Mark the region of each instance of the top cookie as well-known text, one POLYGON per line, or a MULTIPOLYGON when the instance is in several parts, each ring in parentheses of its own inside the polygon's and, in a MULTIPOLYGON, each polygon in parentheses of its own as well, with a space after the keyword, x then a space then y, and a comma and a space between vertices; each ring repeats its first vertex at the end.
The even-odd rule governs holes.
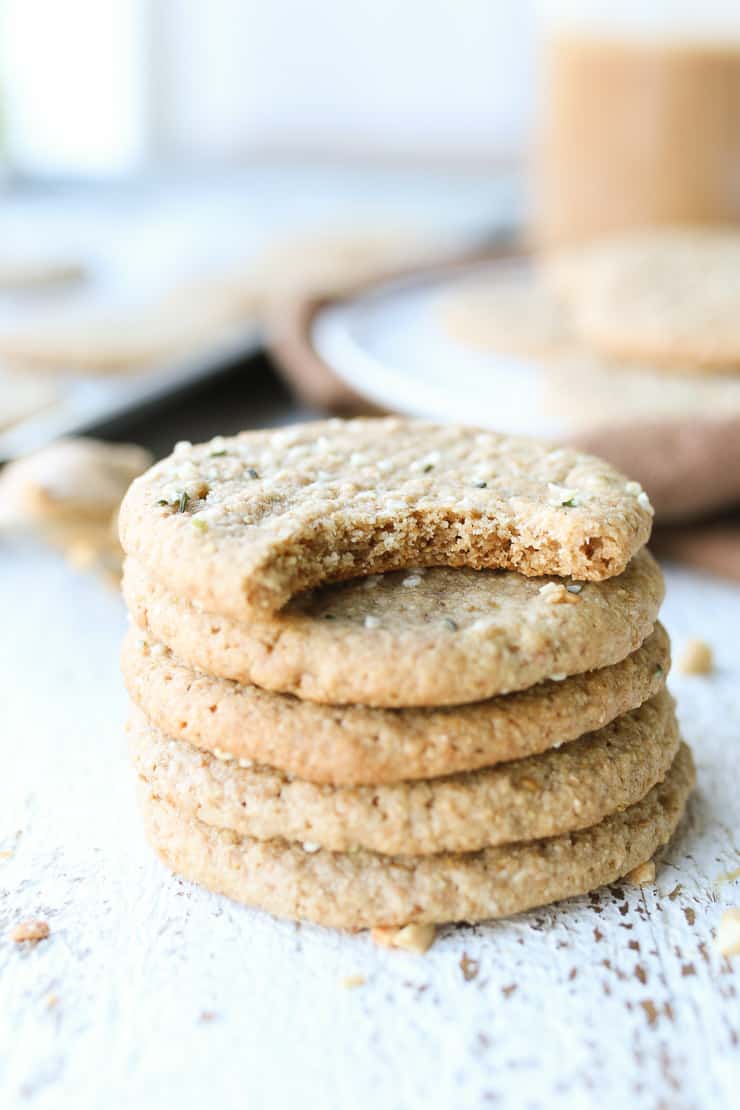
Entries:
POLYGON ((740 290, 736 279, 740 269, 740 233, 712 229, 694 230, 677 228, 642 232, 558 253, 545 263, 545 274, 558 293, 572 304, 576 328, 581 337, 603 355, 672 368, 676 372, 707 370, 734 372, 740 368, 740 290))
POLYGON ((641 488, 598 459, 573 451, 486 431, 390 418, 325 421, 216 439, 196 447, 186 442, 133 483, 121 507, 121 543, 166 587, 214 612, 238 619, 276 611, 298 592, 328 582, 415 566, 439 565, 514 569, 526 575, 556 574, 597 581, 619 574, 649 536, 653 510, 641 488))

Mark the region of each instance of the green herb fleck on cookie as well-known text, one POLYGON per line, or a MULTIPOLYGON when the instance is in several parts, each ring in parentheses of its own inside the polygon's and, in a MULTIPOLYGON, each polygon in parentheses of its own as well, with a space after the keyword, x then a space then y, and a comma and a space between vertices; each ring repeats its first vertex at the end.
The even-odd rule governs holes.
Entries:
POLYGON ((186 510, 190 500, 190 496, 185 490, 179 495, 178 506, 178 512, 183 514, 186 510))

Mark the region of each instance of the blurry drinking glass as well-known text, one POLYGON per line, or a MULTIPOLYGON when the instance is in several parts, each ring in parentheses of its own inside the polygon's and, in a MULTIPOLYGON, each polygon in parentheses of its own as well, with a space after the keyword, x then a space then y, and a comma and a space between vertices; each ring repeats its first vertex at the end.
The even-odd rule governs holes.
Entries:
POLYGON ((535 238, 542 244, 569 242, 633 227, 669 224, 740 222, 740 3, 736 0, 652 0, 648 4, 627 0, 611 5, 595 0, 569 3, 552 1, 540 4, 542 86, 534 180, 535 238))

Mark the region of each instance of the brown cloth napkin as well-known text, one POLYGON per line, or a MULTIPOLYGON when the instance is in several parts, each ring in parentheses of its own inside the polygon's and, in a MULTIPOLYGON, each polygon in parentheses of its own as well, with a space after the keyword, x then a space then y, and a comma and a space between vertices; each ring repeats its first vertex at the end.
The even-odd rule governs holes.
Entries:
MULTIPOLYGON (((660 423, 649 422, 623 427, 601 427, 572 435, 570 443, 607 459, 645 487, 656 510, 656 527, 651 547, 662 556, 740 582, 740 519, 707 520, 722 511, 740 506, 740 417, 721 419, 674 420, 660 423)), ((312 321, 326 302, 308 297, 274 305, 267 326, 268 345, 274 364, 300 399, 310 406, 344 414, 379 413, 379 409, 353 391, 334 374, 318 355, 311 342, 312 321)))

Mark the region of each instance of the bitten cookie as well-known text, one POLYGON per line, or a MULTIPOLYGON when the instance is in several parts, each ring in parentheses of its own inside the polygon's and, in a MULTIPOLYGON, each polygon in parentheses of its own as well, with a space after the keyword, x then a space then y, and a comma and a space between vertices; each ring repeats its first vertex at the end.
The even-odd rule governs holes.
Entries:
POLYGON ((614 881, 649 859, 667 842, 678 824, 695 777, 690 750, 682 745, 667 775, 641 801, 589 828, 546 839, 467 853, 424 856, 382 856, 371 852, 335 853, 322 849, 315 852, 282 840, 260 841, 208 825, 182 813, 142 784, 140 797, 148 838, 163 860, 177 872, 215 891, 282 916, 346 928, 477 920, 501 917, 584 892, 614 881))
POLYGON ((590 826, 640 800, 667 773, 679 746, 679 735, 672 698, 666 691, 601 729, 549 753, 451 777, 385 785, 330 787, 303 782, 266 767, 246 767, 235 760, 208 755, 149 726, 141 713, 134 711, 129 728, 133 765, 155 795, 207 824, 261 840, 280 838, 343 853, 363 849, 387 855, 477 851, 486 847, 552 836, 590 826))
POLYGON ((129 559, 125 571, 124 596, 136 623, 188 665, 216 675, 320 702, 392 707, 462 704, 525 688, 554 676, 561 677, 618 663, 638 647, 652 631, 664 591, 661 571, 647 550, 640 551, 621 576, 597 583, 576 583, 529 578, 513 573, 443 568, 418 569, 355 580, 298 597, 279 614, 241 623, 205 612, 162 588, 140 565, 129 559))
POLYGON ((597 581, 619 574, 649 536, 653 509, 641 488, 598 459, 569 450, 489 432, 389 418, 381 420, 326 421, 276 430, 244 433, 197 446, 184 443, 131 485, 120 512, 122 546, 169 590, 212 611, 240 620, 273 613, 300 591, 333 581, 420 565, 514 569, 525 575, 556 574, 597 581))
POLYGON ((186 667, 158 642, 145 639, 132 627, 125 640, 122 660, 124 676, 131 698, 151 722, 167 734, 224 757, 266 764, 312 782, 340 785, 389 783, 448 775, 539 753, 601 728, 663 690, 670 665, 669 641, 659 623, 650 637, 621 663, 555 682, 543 682, 529 690, 460 707, 420 709, 375 709, 358 706, 324 706, 225 680, 186 667))

